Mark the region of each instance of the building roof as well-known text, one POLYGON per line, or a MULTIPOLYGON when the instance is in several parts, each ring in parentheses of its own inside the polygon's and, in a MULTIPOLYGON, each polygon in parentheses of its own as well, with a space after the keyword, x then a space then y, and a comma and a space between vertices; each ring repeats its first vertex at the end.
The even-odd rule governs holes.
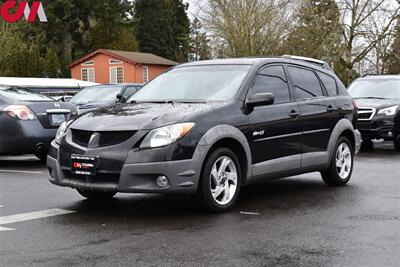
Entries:
POLYGON ((149 53, 135 52, 124 51, 104 49, 99 49, 75 61, 68 66, 69 69, 76 65, 84 62, 88 60, 98 54, 105 54, 116 59, 128 62, 134 64, 138 63, 140 64, 161 65, 170 66, 174 66, 178 64, 178 63, 168 59, 149 53))
POLYGON ((84 81, 73 79, 48 78, 30 78, 8 77, 0 77, 0 85, 17 86, 24 87, 47 88, 72 88, 81 87, 81 88, 90 86, 97 85, 97 83, 95 83, 84 81))

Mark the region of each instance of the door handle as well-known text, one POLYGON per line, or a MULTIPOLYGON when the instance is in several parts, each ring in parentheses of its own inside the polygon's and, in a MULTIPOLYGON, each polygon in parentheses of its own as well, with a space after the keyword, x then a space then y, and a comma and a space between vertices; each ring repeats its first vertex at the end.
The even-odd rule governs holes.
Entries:
POLYGON ((331 105, 330 104, 327 108, 328 113, 329 112, 333 112, 337 111, 337 108, 335 108, 331 105))
POLYGON ((293 118, 298 118, 300 115, 300 113, 294 110, 292 110, 289 114, 290 117, 293 118))

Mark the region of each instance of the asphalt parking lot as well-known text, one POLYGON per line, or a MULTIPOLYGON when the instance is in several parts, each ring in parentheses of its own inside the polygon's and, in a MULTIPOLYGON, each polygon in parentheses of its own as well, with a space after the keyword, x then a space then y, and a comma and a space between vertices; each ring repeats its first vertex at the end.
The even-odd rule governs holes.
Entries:
POLYGON ((400 153, 395 152, 390 144, 377 144, 374 151, 361 153, 357 159, 353 177, 348 186, 342 188, 326 187, 317 173, 309 174, 276 181, 253 184, 243 189, 240 199, 234 210, 224 214, 206 214, 198 210, 192 203, 190 197, 180 196, 171 197, 147 195, 119 195, 113 200, 102 203, 88 202, 71 189, 53 186, 47 180, 47 171, 45 166, 31 157, 0 157, 0 266, 15 266, 36 265, 40 266, 103 265, 202 266, 206 265, 261 266, 291 266, 295 265, 332 266, 398 266, 400 259, 400 153))

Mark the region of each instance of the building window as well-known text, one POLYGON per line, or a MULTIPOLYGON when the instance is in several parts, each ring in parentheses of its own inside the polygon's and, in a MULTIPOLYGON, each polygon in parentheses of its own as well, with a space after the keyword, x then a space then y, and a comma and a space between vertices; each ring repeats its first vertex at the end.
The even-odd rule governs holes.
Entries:
POLYGON ((123 62, 121 60, 111 59, 109 60, 109 64, 113 65, 116 64, 123 64, 123 62))
POLYGON ((84 66, 93 66, 94 64, 94 60, 90 60, 90 61, 85 62, 80 65, 84 66))
POLYGON ((148 72, 148 66, 143 66, 143 82, 146 83, 149 81, 148 72))
POLYGON ((81 80, 91 82, 95 82, 95 69, 93 68, 82 68, 81 71, 81 80))
POLYGON ((124 83, 124 67, 111 67, 110 70, 110 83, 124 83))

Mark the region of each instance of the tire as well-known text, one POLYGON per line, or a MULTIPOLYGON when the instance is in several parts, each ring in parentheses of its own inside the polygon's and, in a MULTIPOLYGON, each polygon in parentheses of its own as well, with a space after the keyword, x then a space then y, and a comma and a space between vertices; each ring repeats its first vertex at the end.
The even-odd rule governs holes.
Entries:
POLYGON ((112 199, 116 194, 116 192, 105 192, 101 191, 83 190, 77 190, 79 194, 88 199, 89 200, 95 200, 102 201, 112 199))
POLYGON ((44 151, 40 153, 36 153, 35 156, 39 159, 40 159, 41 162, 45 163, 47 159, 48 151, 47 149, 46 151, 44 151))
POLYGON ((351 177, 353 171, 354 163, 354 150, 349 140, 345 137, 340 137, 335 147, 334 153, 331 160, 329 167, 326 171, 321 172, 322 179, 327 185, 336 186, 342 186, 348 183, 351 177))
POLYGON ((400 135, 398 135, 396 139, 395 137, 394 144, 394 146, 396 150, 400 152, 400 135))
POLYGON ((199 183, 198 189, 196 194, 196 198, 201 207, 210 212, 214 212, 214 213, 226 211, 233 207, 237 200, 239 195, 242 183, 242 178, 240 164, 236 155, 228 148, 219 148, 212 152, 207 158, 204 163, 199 183))

